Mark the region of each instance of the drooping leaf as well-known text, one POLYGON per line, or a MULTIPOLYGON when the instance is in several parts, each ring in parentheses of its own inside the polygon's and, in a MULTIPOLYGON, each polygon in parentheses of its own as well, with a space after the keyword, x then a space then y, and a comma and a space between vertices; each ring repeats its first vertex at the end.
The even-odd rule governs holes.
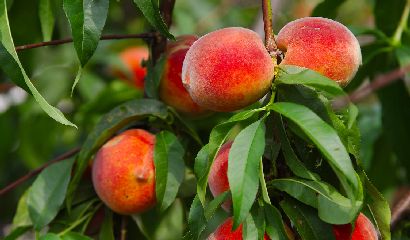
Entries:
POLYGON ((309 109, 301 105, 295 104, 293 103, 282 102, 273 104, 272 109, 277 112, 288 118, 299 126, 303 131, 318 148, 326 158, 338 177, 349 197, 352 201, 359 200, 359 202, 363 198, 361 185, 358 177, 353 167, 352 163, 348 154, 336 131, 309 109))
POLYGON ((233 126, 242 121, 248 120, 264 109, 253 109, 251 110, 243 111, 231 117, 230 119, 223 123, 219 124, 213 128, 210 134, 208 146, 208 159, 207 164, 202 173, 202 177, 198 179, 197 190, 198 196, 203 206, 205 202, 206 190, 208 181, 208 177, 211 166, 216 155, 222 145, 225 141, 229 132, 230 132, 233 126))
POLYGON ((82 67, 87 63, 94 53, 98 45, 105 22, 107 17, 109 5, 109 0, 64 0, 63 5, 64 11, 70 24, 75 48, 82 67))
POLYGON ((160 57, 154 66, 152 62, 149 63, 147 67, 147 75, 145 79, 144 88, 145 91, 148 97, 156 99, 159 99, 159 87, 162 75, 165 67, 166 59, 165 57, 160 57))
POLYGON ((28 77, 17 55, 11 34, 8 18, 7 11, 6 0, 1 0, 0 5, 0 67, 9 78, 17 85, 32 95, 41 108, 52 118, 57 121, 65 125, 76 127, 73 123, 66 119, 62 112, 58 109, 50 105, 42 96, 35 87, 28 77))
POLYGON ((382 237, 382 240, 391 240, 390 222, 391 224, 391 213, 390 209, 389 204, 383 196, 374 186, 370 181, 365 172, 363 170, 360 175, 361 175, 362 181, 364 183, 364 187, 367 195, 367 203, 370 210, 375 219, 376 225, 382 237))
POLYGON ((291 85, 300 84, 311 87, 321 92, 325 95, 333 97, 336 96, 340 96, 344 95, 342 88, 334 81, 312 70, 305 68, 289 65, 282 65, 279 71, 274 83, 278 85, 283 84, 291 85))
POLYGON ((154 155, 156 186, 156 198, 158 207, 161 212, 169 207, 175 199, 181 184, 184 178, 185 170, 184 158, 185 151, 175 135, 167 131, 163 131, 156 135, 156 139, 154 155))
POLYGON ((324 222, 319 219, 315 210, 308 206, 291 199, 287 198, 279 203, 281 207, 292 222, 295 225, 298 232, 302 239, 317 240, 324 240, 322 239, 331 240, 335 240, 331 225, 324 222))
POLYGON ((32 222, 29 215, 29 211, 28 207, 27 202, 28 195, 30 191, 30 188, 28 188, 21 197, 19 201, 18 202, 17 209, 13 219, 13 229, 20 227, 28 226, 32 226, 32 222))
POLYGON ((243 239, 252 240, 258 240, 258 230, 256 226, 255 222, 251 214, 248 214, 248 215, 245 219, 242 230, 242 237, 243 239))
POLYGON ((271 239, 283 240, 287 240, 288 239, 284 225, 280 211, 277 208, 270 204, 265 204, 263 207, 265 215, 266 227, 266 232, 270 238, 271 239))
POLYGON ((35 229, 40 230, 54 219, 63 203, 71 175, 71 171, 73 160, 69 159, 58 163, 53 164, 45 169, 36 179, 33 184, 28 195, 27 203, 30 217, 35 229))
POLYGON ((259 166, 260 164, 259 173, 259 178, 261 186, 262 196, 263 200, 267 203, 271 204, 271 203, 269 195, 266 184, 263 168, 263 166, 262 157, 260 160, 259 166))
POLYGON ((306 204, 318 209, 318 214, 319 218, 328 223, 335 224, 346 224, 352 222, 358 214, 362 206, 362 202, 353 202, 342 195, 332 186, 324 182, 292 178, 284 178, 282 179, 276 179, 272 181, 272 185, 278 189, 286 192, 293 197, 306 204))
POLYGON ((121 104, 103 116, 94 128, 89 134, 76 160, 76 166, 72 180, 67 193, 67 203, 69 207, 73 199, 73 194, 78 185, 81 178, 93 154, 112 136, 119 130, 130 123, 150 116, 165 120, 168 115, 167 107, 162 103, 158 101, 150 99, 137 99, 121 104))
POLYGON ((228 165, 228 177, 230 188, 232 194, 233 208, 233 228, 237 228, 240 224, 247 216, 252 206, 257 194, 259 183, 259 168, 260 160, 264 152, 265 144, 265 126, 263 120, 259 120, 242 130, 235 139, 229 152, 228 165))
POLYGON ((39 17, 41 25, 41 29, 44 41, 49 41, 51 40, 54 26, 55 20, 52 7, 52 3, 51 0, 40 0, 39 5, 39 17))
POLYGON ((196 159, 195 157, 194 171, 197 179, 200 179, 204 177, 206 168, 208 164, 209 159, 208 158, 209 153, 208 152, 208 144, 204 145, 197 154, 196 159))
POLYGON ((170 39, 174 39, 174 37, 170 32, 169 34, 168 28, 163 19, 162 18, 158 5, 158 1, 154 0, 134 0, 135 3, 141 11, 150 24, 156 29, 160 32, 166 37, 170 39))

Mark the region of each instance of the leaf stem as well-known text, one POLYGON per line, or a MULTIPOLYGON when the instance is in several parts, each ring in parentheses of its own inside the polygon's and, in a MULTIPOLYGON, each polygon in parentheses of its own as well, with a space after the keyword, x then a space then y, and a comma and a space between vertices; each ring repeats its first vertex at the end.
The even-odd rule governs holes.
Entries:
MULTIPOLYGON (((105 35, 101 36, 100 40, 109 40, 128 39, 138 38, 147 39, 152 39, 157 37, 159 33, 151 32, 147 32, 149 33, 131 34, 119 34, 105 35)), ((66 38, 64 39, 48 41, 18 46, 14 48, 18 51, 35 48, 54 45, 60 45, 73 42, 73 38, 66 38)))
POLYGON ((397 46, 401 44, 401 40, 403 32, 407 27, 410 11, 410 0, 407 0, 405 7, 404 7, 402 15, 400 21, 394 34, 392 38, 392 42, 393 46, 397 46))
POLYGON ((264 24, 265 40, 265 46, 269 53, 274 59, 276 65, 277 47, 275 40, 275 37, 273 32, 272 21, 272 13, 271 0, 262 0, 262 4, 263 20, 264 24))

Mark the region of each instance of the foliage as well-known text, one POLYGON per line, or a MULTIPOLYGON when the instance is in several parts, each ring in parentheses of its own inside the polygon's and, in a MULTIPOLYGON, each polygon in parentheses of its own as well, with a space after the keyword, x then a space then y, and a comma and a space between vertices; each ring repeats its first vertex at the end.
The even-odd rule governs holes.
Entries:
MULTIPOLYGON (((204 239, 232 214, 235 227, 243 224, 243 239, 262 239, 265 232, 272 239, 288 239, 287 227, 303 239, 334 239, 331 224, 352 224, 360 211, 370 214, 383 239, 400 239, 409 232, 408 222, 404 221, 391 234, 390 223, 389 193, 409 180, 410 106, 409 88, 403 78, 377 91, 377 100, 371 99, 357 107, 352 102, 338 110, 331 104, 358 88, 362 83, 410 63, 410 40, 409 19, 404 15, 410 4, 407 0, 375 0, 369 18, 374 17, 375 27, 351 28, 357 36, 371 36, 371 41, 362 46, 363 64, 351 84, 344 90, 333 81, 311 70, 292 66, 279 66, 270 92, 265 99, 243 110, 232 113, 220 113, 194 118, 181 115, 158 99, 158 82, 165 63, 163 58, 152 59, 160 40, 172 39, 179 34, 203 33, 222 26, 239 24, 250 28, 257 18, 260 2, 242 1, 227 7, 225 1, 199 1, 177 0, 173 14, 174 24, 170 30, 161 14, 163 1, 136 0, 132 1, 87 0, 31 1, 0 1, 0 67, 3 71, 0 84, 12 82, 30 94, 23 103, 17 103, 0 114, 0 182, 3 187, 28 169, 37 167, 56 154, 80 145, 82 150, 74 157, 51 165, 43 170, 32 183, 0 200, 6 210, 0 221, 12 224, 11 230, 4 234, 5 239, 15 239, 24 234, 41 239, 113 239, 123 233, 122 224, 128 218, 127 231, 128 239, 204 239), (145 128, 156 135, 154 158, 156 169, 156 187, 157 207, 139 215, 121 217, 104 206, 94 192, 87 170, 95 153, 109 139, 126 128, 145 128), (111 69, 119 50, 143 41, 135 40, 114 43, 99 40, 104 33, 118 33, 118 30, 133 33, 153 31, 158 35, 152 39, 144 39, 151 49, 151 58, 145 63, 148 68, 144 94, 110 75, 111 69), (229 155, 228 176, 231 190, 213 198, 207 188, 210 169, 219 149, 228 140, 234 141, 229 155), (15 46, 28 42, 64 38, 68 33, 73 39, 73 45, 17 52, 15 46), (34 32, 21 33, 22 25, 19 19, 25 4, 32 4, 39 10, 27 16, 24 29, 32 28, 34 32), (221 205, 231 198, 233 203, 232 213, 222 210, 221 205), (196 26, 193 19, 202 19, 196 26)), ((318 3, 312 14, 336 19, 349 1, 326 1, 318 3)))

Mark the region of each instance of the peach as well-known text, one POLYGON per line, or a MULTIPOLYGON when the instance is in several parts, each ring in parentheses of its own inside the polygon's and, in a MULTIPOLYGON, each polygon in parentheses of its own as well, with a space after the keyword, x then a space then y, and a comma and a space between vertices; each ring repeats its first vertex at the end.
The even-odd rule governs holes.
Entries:
POLYGON ((360 213, 355 223, 355 227, 352 233, 352 228, 351 224, 337 225, 333 225, 333 230, 336 240, 376 240, 378 239, 377 232, 373 224, 372 223, 364 214, 360 213))
POLYGON ((167 50, 165 54, 166 58, 166 61, 159 88, 159 94, 162 101, 169 105, 173 107, 178 111, 182 113, 189 114, 200 114, 205 112, 206 110, 194 102, 187 91, 183 86, 181 77, 182 71, 182 65, 186 54, 190 47, 198 38, 193 35, 186 35, 178 38, 176 42, 172 42, 167 46, 167 50))
POLYGON ((156 202, 155 181, 155 170, 153 158, 153 154, 155 142, 155 136, 145 130, 137 129, 128 130, 111 139, 100 148, 95 157, 92 170, 92 179, 95 190, 102 201, 115 212, 125 215, 139 213, 144 211, 154 206, 156 202))
POLYGON ((195 41, 187 53, 183 63, 182 74, 182 82, 192 98, 198 105, 211 110, 225 112, 237 110, 247 106, 255 102, 265 95, 271 87, 271 83, 274 76, 274 69, 275 65, 273 60, 268 53, 260 37, 254 32, 248 29, 237 27, 231 27, 218 30, 207 34, 195 41))
MULTIPOLYGON (((242 223, 236 230, 232 231, 233 222, 232 218, 229 218, 219 226, 216 230, 216 231, 211 234, 208 238, 208 240, 241 240, 243 239, 242 234, 242 223)), ((268 240, 270 239, 265 233, 264 238, 264 240, 268 240)))
POLYGON ((117 69, 113 71, 121 78, 133 84, 137 88, 143 90, 144 88, 144 79, 147 73, 146 68, 142 66, 142 61, 149 59, 149 52, 147 48, 142 46, 137 46, 139 47, 134 47, 126 49, 120 53, 120 58, 125 66, 129 71, 133 75, 129 76, 117 69))
POLYGON ((358 41, 349 29, 340 23, 329 19, 318 17, 306 17, 291 22, 285 25, 278 34, 277 39, 278 48, 285 52, 285 56, 281 64, 294 65, 307 68, 316 71, 333 80, 345 87, 355 75, 362 60, 360 46, 358 41))
MULTIPOLYGON (((216 156, 212 164, 208 178, 209 187, 214 197, 215 197, 228 190, 229 190, 229 185, 227 173, 228 169, 228 160, 229 152, 232 146, 232 142, 227 142, 221 147, 216 156)), ((229 199, 221 205, 226 211, 230 211, 232 203, 229 199)))

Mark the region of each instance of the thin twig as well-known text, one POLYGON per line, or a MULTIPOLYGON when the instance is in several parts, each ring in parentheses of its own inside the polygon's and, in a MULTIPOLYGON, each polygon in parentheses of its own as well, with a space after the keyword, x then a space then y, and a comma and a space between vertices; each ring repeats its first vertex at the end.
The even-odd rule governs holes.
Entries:
POLYGON ((277 46, 275 41, 275 37, 273 32, 272 21, 272 15, 271 0, 262 0, 262 7, 263 17, 265 36, 265 45, 270 55, 276 59, 277 51, 277 46))
POLYGON ((11 83, 1 83, 0 86, 0 93, 7 92, 16 85, 13 84, 11 83))
MULTIPOLYGON (((127 39, 131 39, 135 38, 148 39, 155 38, 157 37, 157 33, 153 32, 148 32, 150 33, 130 34, 119 34, 105 35, 100 38, 102 40, 127 39)), ((65 44, 68 43, 73 42, 73 38, 65 38, 67 39, 54 40, 46 42, 44 42, 29 44, 15 47, 16 51, 18 51, 35 48, 46 46, 57 45, 65 44)))
POLYGON ((355 103, 360 101, 379 89, 396 81, 401 79, 407 72, 410 72, 410 64, 400 68, 399 68, 385 74, 380 75, 374 79, 371 83, 368 84, 363 87, 359 88, 349 95, 335 99, 333 103, 333 109, 340 109, 346 106, 351 102, 355 103))
POLYGON ((408 190, 407 190, 404 195, 392 208, 391 225, 392 230, 402 218, 405 212, 408 212, 410 207, 410 191, 408 190))
POLYGON ((126 240, 127 230, 127 216, 123 215, 125 216, 122 216, 121 223, 121 235, 120 239, 122 240, 126 240))
POLYGON ((57 162, 64 160, 74 155, 79 152, 80 148, 78 147, 77 147, 61 155, 46 163, 42 166, 28 173, 0 190, 0 196, 2 196, 26 181, 32 177, 37 175, 38 174, 44 169, 50 165, 57 162))

